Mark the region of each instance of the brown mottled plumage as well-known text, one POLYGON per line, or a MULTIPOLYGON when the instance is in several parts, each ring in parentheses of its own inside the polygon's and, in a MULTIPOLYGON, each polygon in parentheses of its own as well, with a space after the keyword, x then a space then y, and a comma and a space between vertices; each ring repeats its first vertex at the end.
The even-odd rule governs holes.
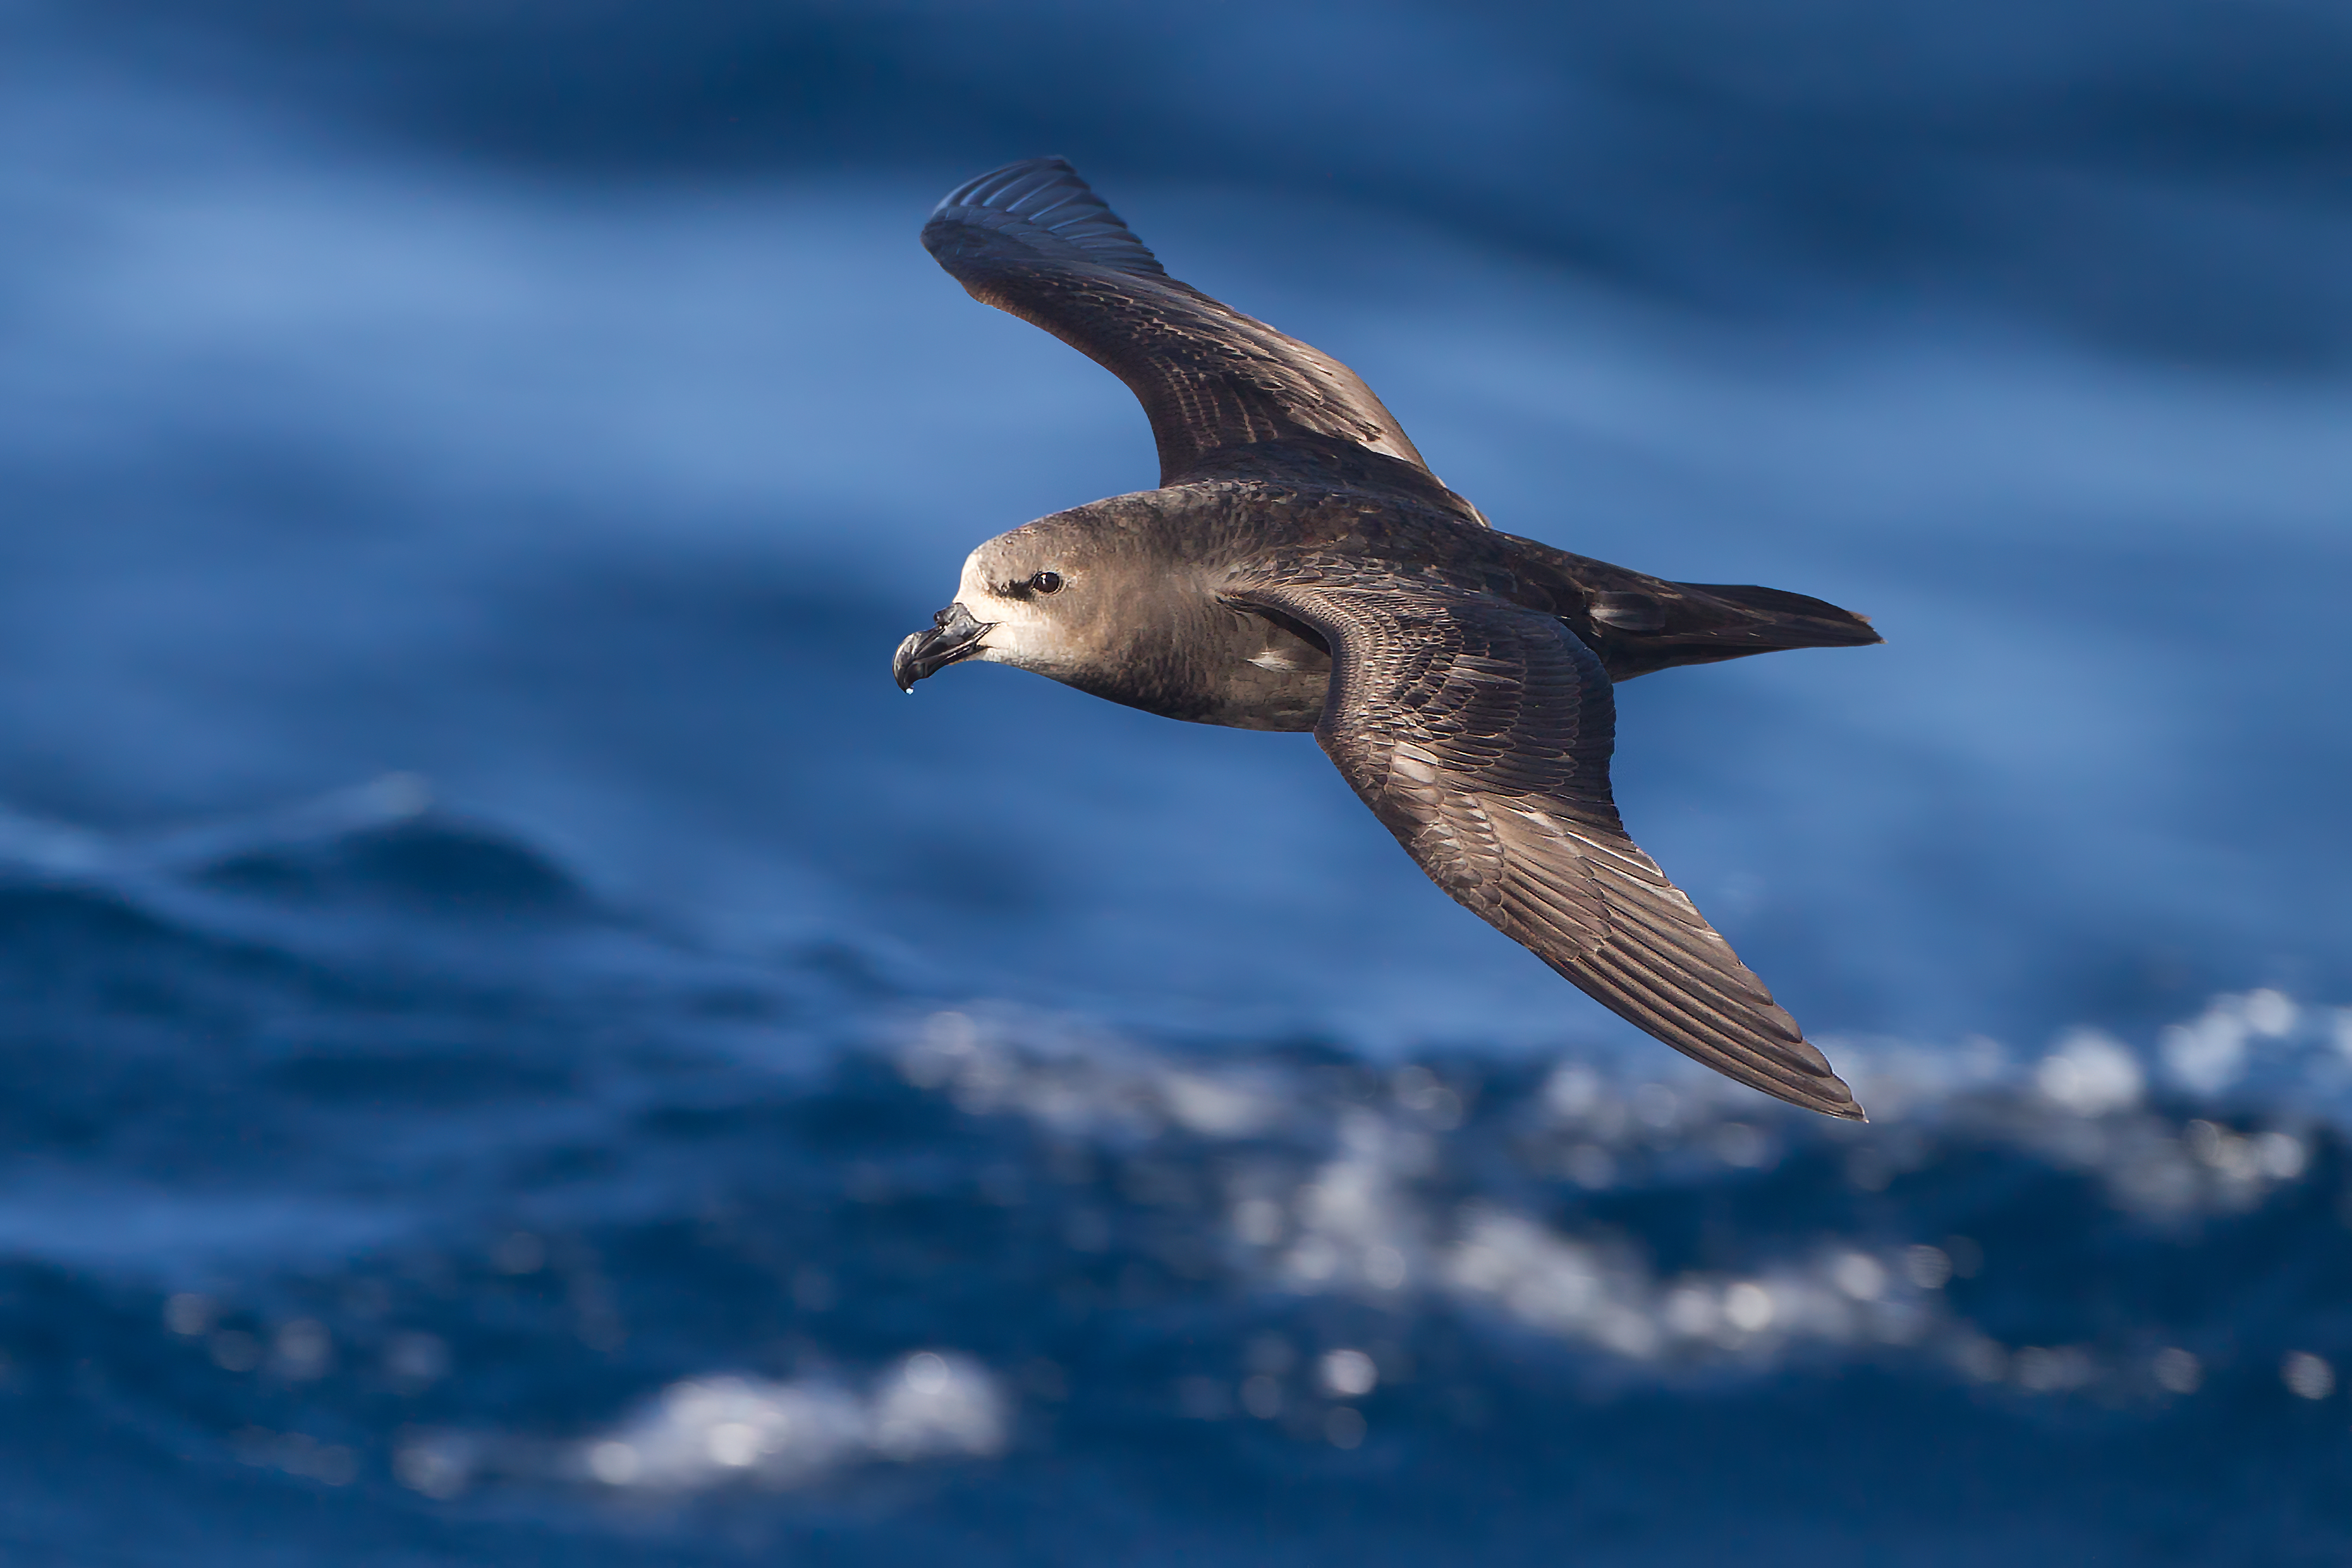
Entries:
POLYGON ((1846 1086, 1720 936, 1625 833, 1611 797, 1614 683, 1658 669, 1780 649, 1880 642, 1863 618, 1819 601, 1764 588, 1670 582, 1500 532, 1433 476, 1392 415, 1348 367, 1176 281, 1063 160, 1040 158, 982 175, 942 201, 923 230, 924 244, 974 297, 1043 327, 1121 377, 1145 406, 1161 457, 1161 486, 1052 515, 985 543, 967 561, 956 601, 898 649, 893 673, 902 687, 967 657, 1013 664, 1120 703, 1178 718, 1242 727, 1312 731, 1346 779, 1439 886, 1619 1015, 1709 1067, 1783 1100, 1843 1118, 1862 1117, 1846 1086))

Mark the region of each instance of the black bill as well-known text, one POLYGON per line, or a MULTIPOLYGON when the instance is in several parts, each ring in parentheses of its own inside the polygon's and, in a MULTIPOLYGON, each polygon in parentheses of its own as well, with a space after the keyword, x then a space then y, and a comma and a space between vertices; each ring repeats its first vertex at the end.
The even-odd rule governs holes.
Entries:
POLYGON ((914 684, 946 666, 981 652, 982 637, 995 624, 976 622, 960 601, 935 613, 933 627, 909 635, 898 645, 892 661, 892 674, 900 690, 910 693, 914 684))

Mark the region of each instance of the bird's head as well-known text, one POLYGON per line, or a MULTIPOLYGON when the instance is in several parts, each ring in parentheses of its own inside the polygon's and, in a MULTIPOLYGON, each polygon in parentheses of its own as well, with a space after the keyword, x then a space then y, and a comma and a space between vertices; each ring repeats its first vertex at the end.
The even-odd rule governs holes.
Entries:
POLYGON ((893 658, 893 675, 902 691, 950 664, 973 659, 1007 664, 1065 680, 1117 642, 1119 619, 1109 589, 1114 575, 1103 570, 1118 541, 1102 538, 1098 527, 1062 513, 1022 527, 981 545, 966 560, 954 601, 935 614, 933 626, 903 639, 893 658))

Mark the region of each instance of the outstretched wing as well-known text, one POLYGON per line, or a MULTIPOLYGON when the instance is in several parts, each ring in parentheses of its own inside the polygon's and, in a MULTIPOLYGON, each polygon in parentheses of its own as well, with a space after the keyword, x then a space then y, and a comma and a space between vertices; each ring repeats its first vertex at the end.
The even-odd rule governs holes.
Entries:
POLYGON ((1555 617, 1476 594, 1285 582, 1236 595, 1313 628, 1331 648, 1334 673, 1317 738, 1350 784, 1439 886, 1610 1009, 1705 1065, 1782 1100, 1845 1119, 1863 1119, 1847 1086, 1692 903, 1626 835, 1612 801, 1608 773, 1615 725, 1612 685, 1596 656, 1555 617))
POLYGON ((1213 475, 1233 449, 1277 442, 1337 443, 1393 460, 1437 485, 1394 417, 1347 366, 1168 277, 1160 263, 1061 158, 1040 158, 1009 165, 963 185, 938 204, 921 234, 925 247, 973 297, 1048 330, 1118 376, 1142 402, 1157 442, 1164 485, 1213 475))

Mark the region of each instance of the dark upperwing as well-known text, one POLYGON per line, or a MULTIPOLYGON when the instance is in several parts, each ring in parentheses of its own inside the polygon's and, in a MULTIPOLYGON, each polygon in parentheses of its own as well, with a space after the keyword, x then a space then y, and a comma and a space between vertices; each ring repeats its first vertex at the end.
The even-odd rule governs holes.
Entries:
POLYGON ((1170 277, 1156 257, 1061 157, 1013 163, 966 183, 937 205, 921 234, 926 248, 974 298, 1048 330, 1121 378, 1145 407, 1158 447, 1163 486, 1211 478, 1263 476, 1270 471, 1322 480, 1333 470, 1376 471, 1381 486, 1414 491, 1481 525, 1484 519, 1436 479, 1394 417, 1349 368, 1170 277))

